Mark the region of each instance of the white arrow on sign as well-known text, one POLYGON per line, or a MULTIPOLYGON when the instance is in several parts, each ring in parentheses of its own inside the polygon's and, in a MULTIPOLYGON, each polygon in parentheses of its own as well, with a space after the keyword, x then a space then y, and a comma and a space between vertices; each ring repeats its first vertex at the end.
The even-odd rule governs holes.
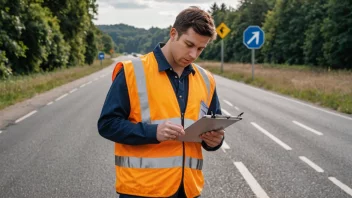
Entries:
POLYGON ((260 32, 258 31, 254 32, 252 32, 253 35, 250 40, 247 41, 248 46, 255 38, 256 41, 256 45, 258 45, 259 41, 259 36, 260 32))

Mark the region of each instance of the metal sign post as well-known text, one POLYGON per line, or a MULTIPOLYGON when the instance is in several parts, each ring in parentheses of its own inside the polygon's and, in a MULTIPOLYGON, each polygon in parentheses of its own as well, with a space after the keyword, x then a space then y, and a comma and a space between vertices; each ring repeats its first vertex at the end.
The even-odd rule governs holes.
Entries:
POLYGON ((255 49, 252 49, 252 82, 254 79, 254 71, 255 57, 255 49))
POLYGON ((100 52, 98 56, 98 57, 100 61, 100 65, 102 66, 102 61, 105 57, 105 56, 104 52, 100 52))
POLYGON ((254 80, 254 74, 255 56, 255 49, 260 49, 264 43, 265 38, 265 34, 263 30, 258 26, 249 26, 243 33, 243 42, 244 44, 247 48, 252 50, 252 80, 254 80))
POLYGON ((216 29, 217 34, 222 38, 221 43, 221 73, 223 73, 223 69, 224 55, 224 40, 223 40, 231 30, 225 25, 227 24, 221 23, 216 29))
POLYGON ((224 56, 224 41, 222 38, 221 43, 221 74, 223 72, 223 68, 224 56))

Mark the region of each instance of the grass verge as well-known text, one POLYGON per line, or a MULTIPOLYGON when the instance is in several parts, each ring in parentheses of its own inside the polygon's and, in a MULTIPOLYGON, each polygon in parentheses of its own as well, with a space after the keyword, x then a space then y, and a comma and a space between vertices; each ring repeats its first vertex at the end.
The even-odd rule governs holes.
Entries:
POLYGON ((59 86, 70 82, 88 75, 98 71, 112 64, 114 60, 108 59, 104 59, 101 66, 99 60, 95 61, 91 66, 87 65, 60 69, 53 71, 34 74, 23 76, 17 76, 4 80, 0 80, 0 110, 6 107, 30 98, 36 95, 44 92, 59 86))
POLYGON ((352 114, 352 71, 328 71, 321 69, 313 69, 309 67, 300 66, 292 67, 282 67, 270 65, 255 64, 254 80, 252 80, 252 72, 250 64, 224 64, 224 71, 222 74, 220 68, 220 63, 212 62, 200 62, 199 64, 213 73, 238 81, 241 81, 248 84, 270 90, 296 98, 314 103, 315 104, 333 109, 343 113, 352 114))

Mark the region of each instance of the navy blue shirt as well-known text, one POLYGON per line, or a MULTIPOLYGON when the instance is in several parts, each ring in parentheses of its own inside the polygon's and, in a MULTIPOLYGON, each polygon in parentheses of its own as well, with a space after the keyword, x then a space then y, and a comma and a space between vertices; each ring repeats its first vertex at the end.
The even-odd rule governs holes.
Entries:
MULTIPOLYGON (((128 120, 130 112, 130 101, 125 77, 123 67, 118 73, 113 82, 108 93, 98 121, 98 130, 101 136, 114 142, 131 145, 152 144, 158 144, 159 142, 156 137, 157 128, 157 124, 139 123, 133 123, 128 120)), ((181 112, 185 112, 188 96, 188 75, 194 75, 196 71, 193 69, 192 65, 186 66, 180 77, 178 77, 177 73, 173 71, 171 66, 167 61, 160 48, 165 44, 158 44, 153 51, 158 64, 159 72, 166 72, 173 87, 176 96, 183 96, 181 97, 177 97, 180 109, 181 112)), ((215 89, 210 106, 208 110, 208 116, 212 113, 221 114, 221 109, 217 94, 215 89)), ((202 147, 208 151, 215 151, 221 147, 222 143, 215 148, 209 147, 203 140, 202 147)), ((120 195, 120 198, 131 198, 137 196, 125 195, 120 195)), ((180 188, 183 192, 182 184, 180 188)))

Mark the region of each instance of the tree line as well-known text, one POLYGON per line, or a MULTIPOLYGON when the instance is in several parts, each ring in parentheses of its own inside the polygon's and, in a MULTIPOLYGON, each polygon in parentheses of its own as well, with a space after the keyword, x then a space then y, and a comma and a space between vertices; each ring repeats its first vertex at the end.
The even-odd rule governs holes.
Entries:
POLYGON ((161 29, 157 27, 153 27, 147 30, 143 28, 137 28, 130 25, 124 24, 117 24, 113 25, 97 25, 98 28, 105 33, 109 34, 113 40, 116 45, 115 48, 116 51, 121 53, 125 52, 129 53, 136 52, 142 53, 146 53, 150 51, 160 42, 166 42, 168 38, 170 28, 161 29))
POLYGON ((97 14, 97 7, 96 0, 63 0, 59 1, 55 0, 0 0, 0 78, 6 78, 12 75, 27 74, 35 72, 50 71, 59 68, 74 66, 84 64, 92 64, 97 55, 99 49, 108 52, 114 48, 111 37, 101 31, 93 24, 93 20, 97 14))
MULTIPOLYGON (((352 1, 334 0, 242 0, 236 9, 224 4, 213 3, 208 11, 214 18, 216 26, 220 25, 223 21, 232 31, 224 38, 225 47, 224 56, 224 60, 228 62, 251 62, 251 51, 243 45, 243 31, 250 25, 258 25, 265 31, 265 42, 262 48, 256 51, 256 62, 263 63, 285 64, 292 65, 306 65, 336 69, 352 69, 352 1)), ((116 50, 120 52, 136 52, 145 53, 153 49, 158 42, 166 42, 168 37, 170 27, 163 29, 153 27, 147 30, 133 27, 123 24, 109 25, 98 26, 102 31, 108 33, 116 44, 116 50)), ((220 60, 221 44, 221 38, 219 37, 208 46, 199 57, 206 60, 220 60)))

